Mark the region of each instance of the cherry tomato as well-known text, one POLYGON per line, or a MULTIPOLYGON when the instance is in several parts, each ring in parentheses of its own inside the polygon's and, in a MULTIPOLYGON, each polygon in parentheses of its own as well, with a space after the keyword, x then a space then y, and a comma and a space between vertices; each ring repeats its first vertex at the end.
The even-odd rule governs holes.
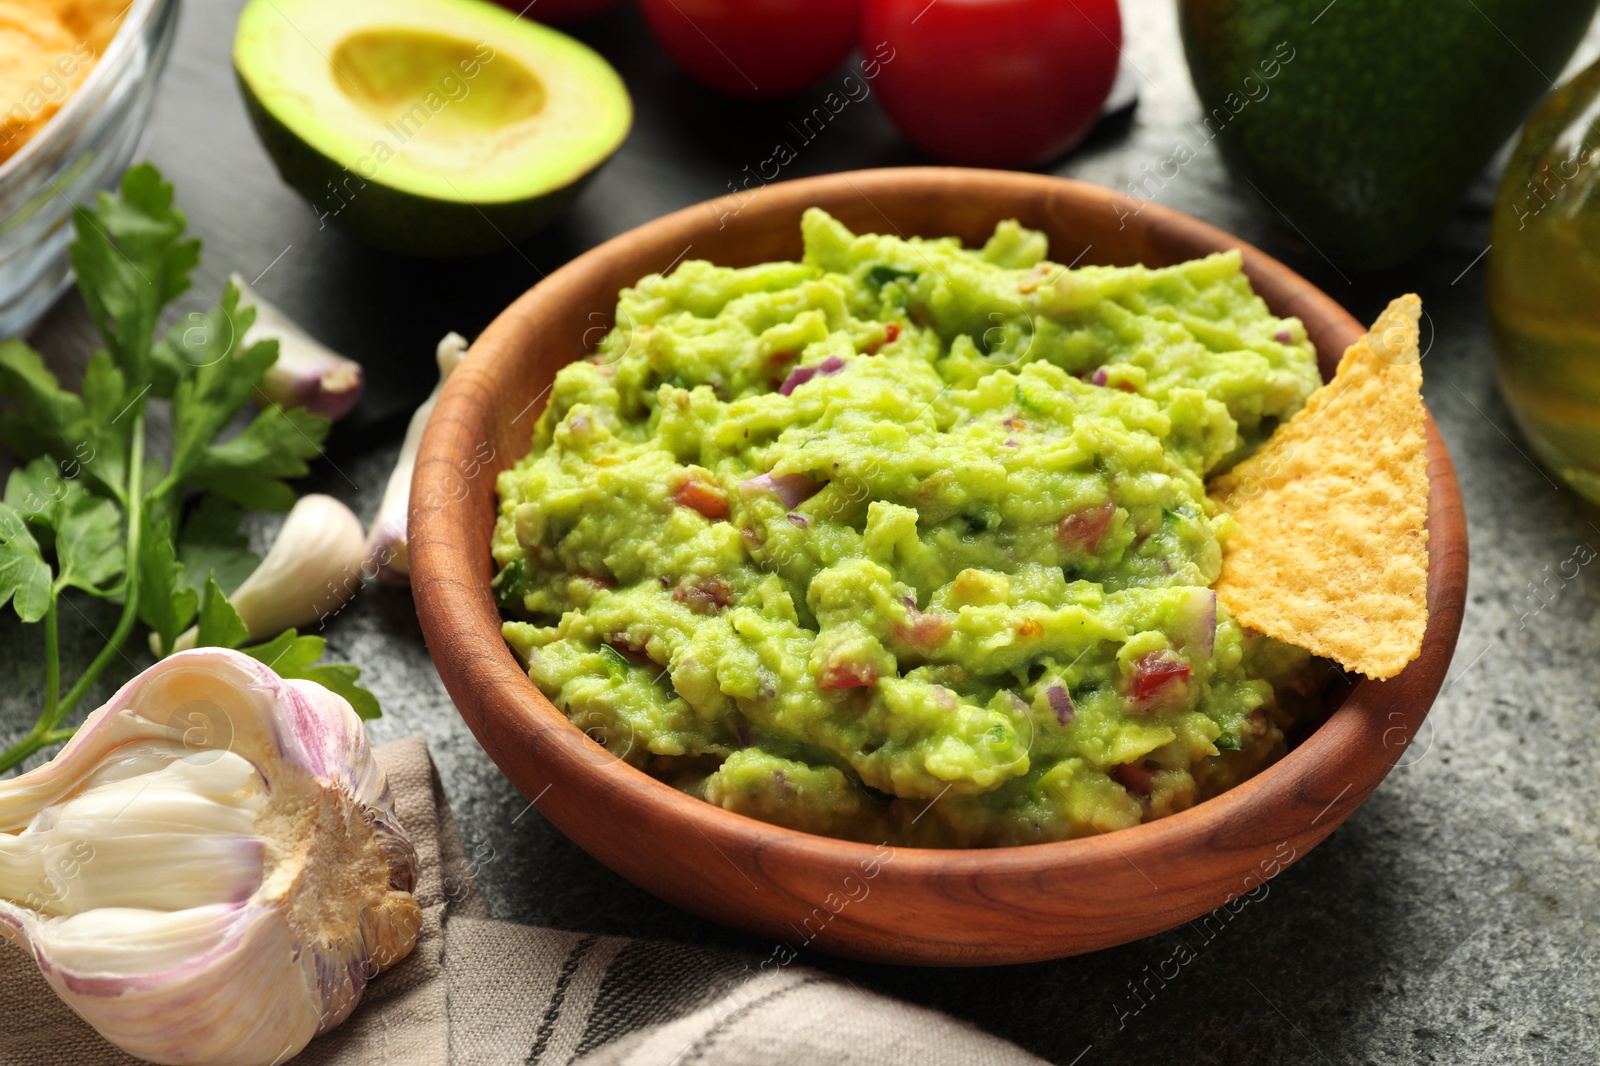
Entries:
POLYGON ((748 98, 770 98, 790 95, 821 79, 841 63, 857 41, 863 0, 641 0, 642 9, 657 41, 688 74, 706 86, 730 95, 748 98))
POLYGON ((1026 166, 1043 162, 1075 145, 1093 125, 1116 77, 1122 34, 1117 0, 866 0, 862 33, 863 52, 887 43, 894 58, 883 63, 876 84, 883 106, 907 138, 930 155, 952 162, 974 165, 1026 166))
POLYGON ((588 18, 617 6, 619 0, 530 0, 496 0, 503 6, 526 17, 544 23, 563 23, 588 18))

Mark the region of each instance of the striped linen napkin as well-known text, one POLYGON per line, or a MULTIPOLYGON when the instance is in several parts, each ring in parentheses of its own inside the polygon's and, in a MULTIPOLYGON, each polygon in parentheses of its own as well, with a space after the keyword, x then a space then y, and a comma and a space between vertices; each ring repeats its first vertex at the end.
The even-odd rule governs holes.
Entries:
MULTIPOLYGON (((764 970, 753 956, 680 944, 580 934, 493 920, 489 916, 423 739, 415 736, 377 749, 392 788, 398 814, 420 857, 416 897, 425 916, 416 947, 409 959, 373 980, 360 1007, 344 1025, 309 1044, 294 1066, 776 1066, 787 1064, 854 1066, 1038 1066, 1042 1060, 952 1017, 859 989, 853 984, 798 965, 764 970)), ((25 951, 0 943, 0 1063, 34 1066, 122 1066, 136 1061, 109 1045, 56 998, 25 951)))

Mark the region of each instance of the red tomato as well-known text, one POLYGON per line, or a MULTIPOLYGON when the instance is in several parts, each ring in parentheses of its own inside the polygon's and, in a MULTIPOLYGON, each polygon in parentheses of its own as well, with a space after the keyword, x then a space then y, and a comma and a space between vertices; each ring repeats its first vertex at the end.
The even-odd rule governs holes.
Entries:
POLYGON ((731 95, 748 98, 771 98, 793 94, 828 74, 843 61, 857 41, 863 0, 640 0, 643 11, 658 42, 686 72, 706 86, 731 95))
POLYGON ((526 17, 544 23, 563 23, 588 18, 617 6, 619 0, 496 0, 503 6, 526 17))
POLYGON ((1191 675, 1191 667, 1184 661, 1167 652, 1159 651, 1145 654, 1136 662, 1130 693, 1136 701, 1146 701, 1160 693, 1170 684, 1188 681, 1191 675))
POLYGON ((1046 161, 1076 144, 1092 127, 1116 78, 1122 35, 1117 0, 866 0, 862 38, 864 53, 885 42, 894 57, 885 61, 875 82, 884 108, 908 139, 932 156, 965 165, 1026 166, 1046 161))

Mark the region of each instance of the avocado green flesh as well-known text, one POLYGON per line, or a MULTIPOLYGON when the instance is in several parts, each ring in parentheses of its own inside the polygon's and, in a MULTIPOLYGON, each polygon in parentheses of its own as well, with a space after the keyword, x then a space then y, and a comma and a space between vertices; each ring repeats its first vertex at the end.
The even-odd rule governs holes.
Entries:
POLYGON ((459 255, 493 251, 541 229, 565 210, 597 167, 621 144, 631 121, 631 102, 620 79, 604 60, 577 41, 480 0, 411 0, 330 4, 315 0, 252 0, 241 17, 234 45, 235 70, 252 124, 285 180, 306 198, 320 219, 378 247, 409 255, 459 255))
POLYGON ((1251 775, 1281 754, 1307 654, 1241 630, 1211 594, 1230 521, 1206 496, 1204 479, 1249 450, 1321 383, 1302 324, 1273 316, 1251 291, 1235 252, 1163 269, 1058 266, 1047 261, 1044 237, 1007 222, 982 249, 853 233, 815 208, 804 215, 805 259, 733 270, 691 260, 622 292, 615 326, 595 355, 558 372, 527 457, 501 475, 494 547, 505 636, 545 693, 591 736, 652 774, 730 810, 812 832, 940 847, 1030 843, 1103 832, 1178 811, 1251 775), (1183 675, 1151 684, 1152 665, 1183 675))
POLYGON ((1420 250, 1448 219, 1461 196, 1563 70, 1595 13, 1597 0, 1479 0, 1444 3, 1388 0, 1180 0, 1180 27, 1203 114, 1186 146, 1193 153, 1214 139, 1230 169, 1250 182, 1299 235, 1341 270, 1377 269, 1401 263, 1420 250))
POLYGON ((421 196, 374 182, 364 182, 344 165, 318 152, 258 104, 246 90, 246 106, 258 134, 284 180, 307 199, 323 224, 334 226, 373 247, 398 254, 426 257, 449 257, 491 253, 539 231, 561 216, 593 177, 595 170, 581 175, 565 187, 537 196, 501 203, 472 203, 421 196))

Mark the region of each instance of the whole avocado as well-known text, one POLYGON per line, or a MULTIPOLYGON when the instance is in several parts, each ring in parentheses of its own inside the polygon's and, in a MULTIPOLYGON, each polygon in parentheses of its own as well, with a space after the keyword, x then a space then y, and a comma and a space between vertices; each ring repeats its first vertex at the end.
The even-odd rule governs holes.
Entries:
POLYGON ((1360 270, 1390 267, 1413 256, 1442 226, 1467 187, 1557 78, 1590 24, 1598 0, 1332 0, 1179 0, 1180 26, 1193 80, 1205 112, 1201 124, 1235 174, 1246 180, 1314 247, 1341 269, 1360 270))

